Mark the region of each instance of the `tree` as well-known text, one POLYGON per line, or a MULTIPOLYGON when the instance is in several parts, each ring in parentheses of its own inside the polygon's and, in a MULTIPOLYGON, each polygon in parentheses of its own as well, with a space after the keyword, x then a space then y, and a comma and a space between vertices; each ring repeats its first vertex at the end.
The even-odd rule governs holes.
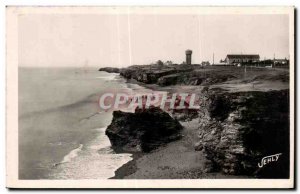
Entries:
POLYGON ((165 65, 172 65, 173 63, 173 62, 169 60, 165 62, 165 65))
POLYGON ((160 60, 158 60, 156 63, 158 67, 161 67, 165 64, 160 60))

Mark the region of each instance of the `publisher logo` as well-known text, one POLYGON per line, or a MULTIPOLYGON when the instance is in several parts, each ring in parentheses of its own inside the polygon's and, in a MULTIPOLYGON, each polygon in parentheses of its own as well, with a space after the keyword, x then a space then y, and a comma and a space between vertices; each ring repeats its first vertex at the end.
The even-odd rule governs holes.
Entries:
POLYGON ((261 168, 267 164, 269 163, 278 161, 279 158, 282 153, 278 153, 276 154, 263 157, 260 163, 258 163, 258 167, 261 168))

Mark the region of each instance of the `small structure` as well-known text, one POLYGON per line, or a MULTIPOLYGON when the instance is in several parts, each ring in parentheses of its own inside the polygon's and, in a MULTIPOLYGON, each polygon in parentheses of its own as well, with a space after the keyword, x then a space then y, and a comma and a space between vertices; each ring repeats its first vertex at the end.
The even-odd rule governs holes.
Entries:
POLYGON ((243 63, 247 63, 258 62, 260 58, 261 57, 257 54, 246 55, 242 54, 228 54, 225 59, 225 63, 228 65, 235 65, 243 63))
POLYGON ((191 65, 192 57, 192 50, 187 50, 185 51, 186 55, 186 63, 187 65, 191 65))
POLYGON ((289 65, 289 60, 285 58, 286 59, 273 59, 274 68, 275 67, 288 67, 289 65))
POLYGON ((209 66, 210 64, 210 62, 208 61, 202 61, 201 64, 201 66, 209 66))

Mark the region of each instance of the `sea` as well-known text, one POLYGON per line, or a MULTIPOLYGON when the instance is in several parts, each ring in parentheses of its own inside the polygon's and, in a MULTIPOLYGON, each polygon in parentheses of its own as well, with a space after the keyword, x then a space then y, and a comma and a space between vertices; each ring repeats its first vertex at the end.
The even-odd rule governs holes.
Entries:
POLYGON ((115 171, 123 165, 132 160, 132 155, 129 153, 115 153, 108 138, 105 134, 106 127, 111 123, 112 117, 112 111, 104 111, 99 108, 98 102, 99 96, 105 92, 125 91, 128 92, 149 92, 149 90, 138 85, 129 83, 117 74, 111 73, 101 72, 96 68, 20 68, 18 74, 19 82, 18 94, 19 102, 18 106, 19 126, 19 179, 25 180, 48 179, 108 179, 115 176, 115 171))

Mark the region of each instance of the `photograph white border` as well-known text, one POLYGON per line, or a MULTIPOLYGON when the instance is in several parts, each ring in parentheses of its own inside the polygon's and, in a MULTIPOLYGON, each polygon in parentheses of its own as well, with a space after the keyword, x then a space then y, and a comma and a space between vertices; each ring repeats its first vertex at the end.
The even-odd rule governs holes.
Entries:
POLYGON ((294 91, 294 7, 199 7, 144 7, 140 6, 134 7, 87 7, 89 6, 80 7, 20 7, 10 6, 6 8, 6 173, 6 186, 10 188, 216 188, 294 188, 294 91), (290 154, 290 179, 177 179, 171 180, 167 179, 159 180, 148 179, 140 180, 44 180, 19 180, 18 177, 18 15, 23 14, 119 14, 139 14, 154 13, 155 8, 155 13, 164 14, 215 14, 289 14, 289 22, 290 70, 290 154))

